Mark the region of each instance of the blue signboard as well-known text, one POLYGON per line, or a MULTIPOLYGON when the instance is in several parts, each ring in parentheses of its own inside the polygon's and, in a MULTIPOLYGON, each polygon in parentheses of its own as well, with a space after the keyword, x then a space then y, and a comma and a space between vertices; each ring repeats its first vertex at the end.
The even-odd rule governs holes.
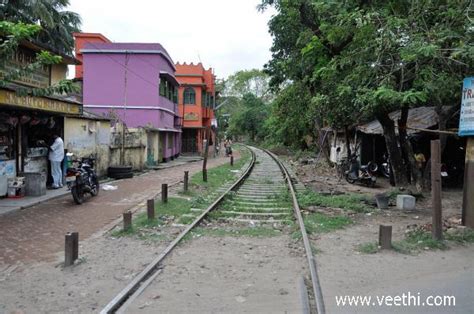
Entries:
POLYGON ((459 136, 474 136, 474 77, 469 77, 464 79, 463 83, 461 108, 459 130, 459 136))

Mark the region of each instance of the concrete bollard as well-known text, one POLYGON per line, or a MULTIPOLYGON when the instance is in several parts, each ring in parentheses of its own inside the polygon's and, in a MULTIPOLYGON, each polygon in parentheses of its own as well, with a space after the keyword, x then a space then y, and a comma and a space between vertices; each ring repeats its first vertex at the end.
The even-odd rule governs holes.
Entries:
POLYGON ((72 232, 65 234, 65 262, 64 264, 66 267, 74 264, 74 261, 78 259, 78 253, 79 245, 78 247, 79 236, 78 232, 72 232))
POLYGON ((167 203, 168 201, 168 184, 162 184, 162 193, 161 191, 162 201, 163 203, 167 203))
POLYGON ((148 199, 147 202, 147 214, 148 220, 154 220, 155 216, 155 210, 154 199, 148 199))
POLYGON ((392 247, 391 241, 392 237, 392 226, 379 225, 379 245, 381 248, 382 249, 391 249, 392 247))
POLYGON ((123 221, 124 225, 123 226, 123 230, 126 231, 132 228, 132 213, 130 211, 126 211, 128 212, 123 213, 123 221))
POLYGON ((416 199, 414 196, 408 195, 397 195, 397 200, 396 198, 397 205, 397 209, 404 210, 414 210, 415 208, 416 203, 416 199))
POLYGON ((188 191, 189 177, 189 171, 184 171, 184 192, 187 192, 188 191))

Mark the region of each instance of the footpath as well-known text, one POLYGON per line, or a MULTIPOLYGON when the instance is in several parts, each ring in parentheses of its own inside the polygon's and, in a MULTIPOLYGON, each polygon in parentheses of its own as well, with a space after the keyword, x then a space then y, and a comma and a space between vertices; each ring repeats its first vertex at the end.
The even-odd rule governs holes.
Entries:
MULTIPOLYGON (((65 189, 52 191, 47 194, 48 199, 43 199, 41 203, 34 199, 35 205, 27 203, 33 200, 14 203, 15 209, 0 215, 0 267, 7 265, 53 261, 57 252, 63 250, 65 233, 74 231, 79 232, 80 240, 88 238, 119 218, 123 212, 135 207, 142 202, 157 195, 161 189, 161 185, 165 183, 169 185, 176 184, 183 180, 184 171, 189 171, 190 176, 202 170, 202 162, 185 162, 181 158, 169 163, 166 168, 155 171, 151 171, 137 177, 106 183, 117 188, 113 190, 101 190, 97 197, 89 198, 81 205, 76 205, 73 201, 69 191, 65 189)), ((218 157, 208 159, 208 169, 229 162, 229 158, 218 157)), ((5 211, 6 206, 0 206, 5 211)))

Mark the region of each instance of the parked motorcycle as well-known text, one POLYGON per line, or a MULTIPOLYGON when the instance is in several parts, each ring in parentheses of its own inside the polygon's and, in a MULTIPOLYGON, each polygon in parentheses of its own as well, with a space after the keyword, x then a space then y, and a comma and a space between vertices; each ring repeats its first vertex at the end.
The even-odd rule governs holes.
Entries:
POLYGON ((90 157, 88 158, 83 158, 79 160, 73 160, 73 167, 68 167, 66 174, 66 182, 68 189, 70 189, 74 200, 76 204, 82 204, 85 199, 85 194, 91 194, 91 196, 97 196, 99 192, 99 183, 94 167, 95 158, 90 157))
POLYGON ((350 159, 351 166, 350 170, 346 171, 345 175, 346 181, 352 184, 359 182, 366 185, 370 187, 374 187, 376 182, 376 177, 375 173, 377 172, 378 168, 377 164, 373 162, 370 162, 366 165, 360 166, 357 159, 357 155, 352 155, 350 159))

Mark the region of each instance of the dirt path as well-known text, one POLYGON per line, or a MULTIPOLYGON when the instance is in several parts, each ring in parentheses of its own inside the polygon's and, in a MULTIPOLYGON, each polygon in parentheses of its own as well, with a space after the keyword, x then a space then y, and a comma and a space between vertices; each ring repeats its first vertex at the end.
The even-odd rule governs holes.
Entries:
POLYGON ((301 313, 298 280, 299 276, 306 273, 304 267, 305 261, 300 252, 291 247, 293 241, 287 236, 266 238, 236 238, 228 237, 222 238, 204 237, 188 241, 181 247, 166 261, 164 271, 127 310, 127 313, 266 313, 301 313))
MULTIPOLYGON (((314 243, 320 251, 317 256, 320 277, 328 313, 468 313, 472 313, 474 306, 474 262, 474 246, 457 247, 444 251, 435 251, 423 252, 417 255, 406 255, 392 251, 384 251, 374 254, 365 254, 357 252, 356 248, 358 244, 377 241, 379 219, 375 220, 369 219, 363 223, 332 233, 323 235, 314 243), (420 294, 423 303, 425 297, 443 295, 456 296, 456 307, 420 307, 410 306, 404 307, 388 306, 360 307, 338 306, 335 299, 336 296, 352 295, 371 296, 396 296, 410 292, 414 295, 420 294)), ((400 239, 403 233, 402 229, 395 229, 395 239, 400 239)))

